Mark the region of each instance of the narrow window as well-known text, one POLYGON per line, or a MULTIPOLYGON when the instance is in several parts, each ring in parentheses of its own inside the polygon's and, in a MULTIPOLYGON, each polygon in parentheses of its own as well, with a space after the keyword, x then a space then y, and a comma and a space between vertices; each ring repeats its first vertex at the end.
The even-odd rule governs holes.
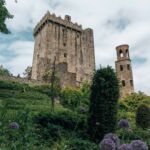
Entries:
POLYGON ((81 49, 80 52, 80 64, 83 64, 83 54, 81 49))
POLYGON ((127 64, 127 69, 130 70, 130 64, 127 64))
POLYGON ((120 71, 123 71, 123 65, 120 65, 120 71))
POLYGON ((122 86, 126 86, 125 81, 126 80, 122 80, 122 86))
POLYGON ((133 86, 133 80, 130 80, 130 85, 133 86))
POLYGON ((67 56, 67 54, 65 52, 64 55, 65 59, 67 56))

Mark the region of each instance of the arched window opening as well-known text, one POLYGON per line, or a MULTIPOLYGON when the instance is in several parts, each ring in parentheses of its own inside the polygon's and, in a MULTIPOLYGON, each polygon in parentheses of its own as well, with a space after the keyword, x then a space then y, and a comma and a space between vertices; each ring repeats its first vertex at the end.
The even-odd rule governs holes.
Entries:
POLYGON ((129 57, 129 53, 127 48, 126 51, 126 57, 129 57))
POLYGON ((126 86, 125 81, 126 80, 122 80, 122 86, 125 87, 126 86))
POLYGON ((123 53, 121 49, 119 52, 120 57, 123 58, 123 53))

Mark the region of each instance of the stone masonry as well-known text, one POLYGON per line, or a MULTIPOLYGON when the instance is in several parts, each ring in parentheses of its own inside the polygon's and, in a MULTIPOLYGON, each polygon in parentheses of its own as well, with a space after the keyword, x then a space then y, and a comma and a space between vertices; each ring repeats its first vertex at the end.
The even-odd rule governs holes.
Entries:
POLYGON ((121 85, 120 86, 120 97, 122 98, 132 93, 134 93, 134 87, 132 71, 131 61, 129 53, 129 46, 127 45, 121 45, 116 47, 117 55, 117 61, 115 62, 116 66, 116 68, 117 76, 119 80, 121 85))
POLYGON ((71 22, 71 16, 66 15, 64 19, 60 17, 56 17, 56 15, 49 12, 48 11, 45 15, 37 25, 34 30, 35 43, 33 60, 32 71, 32 79, 39 80, 43 80, 44 75, 48 70, 52 70, 55 57, 56 59, 56 69, 60 78, 61 86, 64 87, 70 86, 73 87, 77 87, 85 81, 90 81, 92 77, 95 68, 94 45, 93 30, 89 28, 84 30, 81 25, 71 22))

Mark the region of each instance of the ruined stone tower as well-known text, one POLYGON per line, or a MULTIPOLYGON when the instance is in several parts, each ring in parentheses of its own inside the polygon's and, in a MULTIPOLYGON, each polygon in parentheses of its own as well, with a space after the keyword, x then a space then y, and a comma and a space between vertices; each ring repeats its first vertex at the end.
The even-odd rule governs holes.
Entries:
POLYGON ((115 62, 116 68, 116 70, 117 76, 120 81, 120 95, 121 97, 125 97, 125 96, 134 92, 134 87, 132 71, 131 61, 129 53, 129 46, 127 45, 121 45, 116 47, 117 55, 117 61, 115 62))
POLYGON ((39 80, 43 80, 43 77, 46 71, 51 70, 53 66, 54 59, 56 59, 56 69, 60 78, 61 86, 63 87, 70 86, 75 87, 80 85, 84 80, 90 81, 93 74, 95 68, 94 45, 93 34, 93 30, 88 28, 88 29, 83 30, 81 25, 71 22, 71 16, 66 15, 64 19, 48 12, 37 25, 34 30, 34 34, 35 42, 33 62, 32 69, 32 79, 39 80))

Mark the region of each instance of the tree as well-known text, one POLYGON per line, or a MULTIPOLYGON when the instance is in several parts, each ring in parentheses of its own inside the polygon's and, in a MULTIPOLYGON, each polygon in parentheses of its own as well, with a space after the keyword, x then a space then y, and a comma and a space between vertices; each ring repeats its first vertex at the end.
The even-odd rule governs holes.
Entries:
POLYGON ((0 69, 0 75, 3 76, 11 76, 11 74, 8 69, 4 68, 1 64, 0 69))
POLYGON ((143 104, 139 105, 139 106, 136 113, 136 125, 144 129, 150 127, 150 110, 149 106, 146 105, 146 104, 143 104))
POLYGON ((101 140, 105 134, 109 133, 110 132, 114 132, 115 130, 117 119, 117 110, 119 95, 119 84, 116 75, 114 71, 111 67, 108 66, 107 68, 101 68, 96 71, 93 78, 93 82, 91 87, 90 106, 89 114, 90 116, 88 121, 89 123, 89 129, 88 131, 92 139, 93 138, 95 140, 101 140))
POLYGON ((30 80, 31 79, 32 67, 28 66, 25 70, 25 72, 23 73, 26 78, 30 80))
POLYGON ((12 19, 13 17, 14 16, 10 14, 5 5, 5 3, 6 5, 5 0, 0 0, 0 32, 7 34, 11 33, 10 32, 7 27, 5 22, 7 18, 8 19, 12 19))
POLYGON ((52 105, 52 110, 51 108, 52 113, 54 110, 55 98, 57 97, 60 90, 60 84, 58 76, 56 74, 56 57, 54 57, 54 59, 53 68, 51 70, 47 70, 43 76, 43 80, 46 82, 51 84, 51 86, 50 90, 46 92, 51 99, 52 105))

